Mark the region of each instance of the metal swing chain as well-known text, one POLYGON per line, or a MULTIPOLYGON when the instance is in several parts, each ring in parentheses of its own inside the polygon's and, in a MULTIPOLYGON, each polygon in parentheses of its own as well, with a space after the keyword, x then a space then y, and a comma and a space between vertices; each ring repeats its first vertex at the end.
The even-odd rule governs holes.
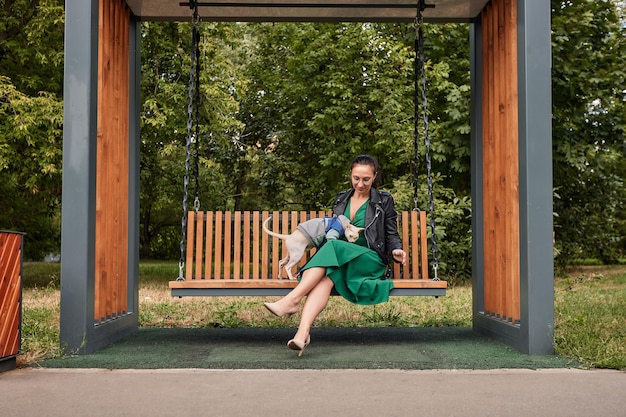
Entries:
POLYGON ((200 125, 199 121, 200 117, 200 102, 201 98, 200 89, 200 71, 201 67, 200 56, 200 39, 199 22, 200 22, 197 11, 197 4, 196 7, 193 18, 194 29, 193 32, 195 47, 196 58, 195 63, 196 67, 195 72, 195 130, 194 134, 195 146, 195 153, 194 157, 195 163, 194 175, 195 179, 195 190, 194 209, 196 213, 199 211, 200 206, 199 191, 200 193, 199 180, 199 159, 200 149, 199 144, 200 140, 200 125))
MULTIPOLYGON (((192 146, 192 142, 196 142, 196 162, 198 153, 197 135, 195 140, 192 133, 194 121, 194 90, 198 85, 198 77, 196 72, 200 68, 197 64, 197 53, 199 49, 198 42, 198 27, 199 21, 197 4, 190 1, 190 7, 194 7, 193 20, 191 61, 189 83, 189 97, 187 126, 185 168, 185 174, 183 178, 183 190, 182 210, 180 251, 179 268, 179 275, 176 281, 185 281, 184 273, 187 223, 188 219, 189 176, 192 146)), ((195 174, 196 178, 196 201, 194 201, 194 206, 199 208, 198 191, 198 172, 196 168, 195 174)), ((196 118, 196 136, 198 131, 198 124, 196 118)), ((196 111, 196 117, 198 117, 198 111, 196 111)))
MULTIPOLYGON (((413 166, 413 196, 414 206, 413 210, 419 212, 418 195, 419 177, 418 179, 419 143, 419 133, 418 129, 419 121, 419 100, 417 92, 419 88, 419 69, 417 56, 413 61, 414 77, 414 92, 413 96, 414 108, 413 122, 414 120, 413 139, 413 148, 414 152, 412 164, 413 166)), ((418 17, 415 18, 414 26, 416 31, 414 43, 414 48, 416 55, 419 49, 418 30, 418 17)))
POLYGON ((424 133, 425 137, 424 141, 426 151, 425 156, 427 172, 427 181, 429 202, 428 207, 430 218, 432 255, 433 259, 432 264, 434 274, 433 281, 439 281, 438 272, 438 261, 437 254, 438 250, 437 246, 435 229, 434 206, 433 184, 432 177, 432 163, 430 153, 430 147, 429 124, 427 109, 426 80, 425 69, 424 41, 423 32, 423 11, 426 7, 424 0, 420 0, 420 5, 416 22, 416 34, 418 47, 415 53, 419 53, 419 62, 421 77, 421 93, 423 113, 424 133))

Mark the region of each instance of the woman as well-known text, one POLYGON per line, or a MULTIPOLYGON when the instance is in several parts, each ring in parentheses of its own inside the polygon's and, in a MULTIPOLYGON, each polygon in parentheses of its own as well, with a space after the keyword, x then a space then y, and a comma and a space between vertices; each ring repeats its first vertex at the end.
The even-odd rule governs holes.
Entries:
POLYGON ((341 193, 336 197, 333 207, 333 215, 345 214, 355 226, 366 228, 355 244, 342 240, 331 240, 324 244, 309 261, 303 269, 299 283, 288 295, 273 303, 265 303, 265 307, 278 317, 287 316, 297 312, 302 298, 306 298, 297 332, 287 345, 301 356, 305 347, 310 343, 310 329, 315 319, 326 306, 333 286, 341 296, 354 303, 365 305, 380 303, 388 300, 389 292, 393 287, 393 282, 386 279, 390 258, 405 265, 407 255, 401 248, 401 243, 397 229, 397 216, 393 199, 389 193, 379 191, 373 187, 379 174, 378 164, 374 158, 368 155, 359 155, 352 161, 350 172, 352 189, 341 193))

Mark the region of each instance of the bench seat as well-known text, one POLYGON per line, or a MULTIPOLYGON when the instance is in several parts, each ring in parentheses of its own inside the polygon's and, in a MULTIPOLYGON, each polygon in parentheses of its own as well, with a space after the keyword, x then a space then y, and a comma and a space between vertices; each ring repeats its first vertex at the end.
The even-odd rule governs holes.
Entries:
MULTIPOLYGON (((274 295, 281 296, 286 294, 297 285, 297 281, 291 280, 280 280, 276 279, 266 280, 209 280, 170 281, 169 285, 172 295, 180 297, 187 296, 270 296, 274 295)), ((422 279, 412 280, 394 279, 394 288, 390 291, 390 296, 445 296, 447 281, 421 280, 422 279)))
MULTIPOLYGON (((198 212, 190 211, 188 215, 186 250, 186 261, 182 269, 183 276, 169 283, 172 296, 261 296, 284 295, 297 285, 297 281, 281 278, 285 271, 279 271, 278 264, 280 259, 287 254, 282 239, 271 237, 262 231, 261 224, 269 215, 273 217, 272 230, 278 233, 287 234, 294 230, 299 222, 330 214, 323 212, 213 212, 198 212)), ((429 279, 425 212, 406 211, 399 214, 399 231, 407 257, 407 265, 394 264, 393 273, 394 288, 390 291, 392 296, 444 296, 448 285, 445 281, 429 279)), ((301 261, 297 268, 302 267, 314 252, 314 248, 301 261)))

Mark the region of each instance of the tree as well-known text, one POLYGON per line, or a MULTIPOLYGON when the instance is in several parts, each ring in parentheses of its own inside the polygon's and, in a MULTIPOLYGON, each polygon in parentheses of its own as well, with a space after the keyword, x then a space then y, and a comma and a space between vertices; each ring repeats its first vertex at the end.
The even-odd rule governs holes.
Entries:
POLYGON ((615 262, 619 256, 618 249, 623 238, 624 222, 622 203, 625 197, 624 142, 624 131, 626 124, 626 93, 623 88, 625 80, 626 57, 623 52, 626 48, 625 33, 614 3, 610 1, 589 1, 570 2, 554 0, 552 4, 553 94, 553 140, 555 199, 554 203, 556 243, 560 253, 557 262, 564 263, 575 257, 595 257, 607 262, 615 262))
MULTIPOLYGON (((171 258, 177 254, 181 232, 180 228, 182 212, 183 178, 185 171, 187 128, 189 96, 189 78, 191 59, 191 23, 142 23, 141 145, 140 240, 142 257, 171 258)), ((232 208, 231 197, 238 183, 235 177, 231 177, 232 165, 237 163, 237 157, 230 154, 238 149, 236 143, 240 130, 240 124, 236 118, 238 105, 234 95, 242 93, 240 77, 236 73, 237 66, 230 61, 236 58, 230 50, 238 37, 236 24, 200 24, 201 40, 200 100, 199 175, 199 200, 205 210, 232 208)), ((193 207, 195 195, 195 182, 192 175, 196 165, 191 160, 189 209, 193 207)))
MULTIPOLYGON (((348 187, 346 167, 356 154, 366 152, 376 155, 383 168, 382 188, 393 192, 400 209, 412 209, 414 27, 400 23, 321 23, 205 23, 201 25, 200 188, 201 209, 328 209, 336 192, 348 187)), ((556 245, 560 252, 559 263, 577 256, 594 257, 613 262, 626 250, 625 172, 626 76, 624 5, 622 1, 553 1, 552 5, 553 89, 553 135, 556 245)), ((0 228, 27 231, 27 256, 34 259, 59 246, 60 226, 63 51, 63 2, 59 0, 5 0, 0 11, 0 199, 0 228)), ((141 147, 141 256, 174 257, 180 235, 182 180, 185 162, 191 27, 190 23, 146 22, 142 24, 141 147)), ((437 227, 442 262, 451 275, 468 276, 471 242, 469 164, 469 63, 468 24, 426 24, 427 83, 437 227)), ((424 162, 420 163, 419 206, 427 205, 424 162)), ((424 147, 420 138, 420 161, 424 158, 424 147)))
MULTIPOLYGON (((257 25, 251 28, 255 45, 254 60, 249 67, 249 76, 258 94, 245 103, 243 114, 248 142, 259 144, 270 162, 279 168, 268 167, 268 171, 274 172, 270 186, 278 181, 288 184, 289 194, 282 193, 276 201, 310 209, 327 207, 336 192, 348 186, 347 167, 351 159, 359 153, 372 153, 378 158, 384 170, 384 186, 392 188, 392 180, 400 172, 406 173, 412 144, 412 64, 411 51, 402 38, 395 39, 382 35, 378 26, 371 24, 282 24, 278 25, 257 25)), ((405 27, 396 26, 394 36, 405 35, 405 27)))
POLYGON ((62 102, 63 56, 63 2, 59 0, 43 0, 35 2, 23 0, 4 1, 0 13, 0 96, 0 190, 2 197, 0 201, 0 229, 8 229, 26 232, 25 243, 25 259, 41 259, 48 251, 59 251, 60 239, 61 153, 63 109, 62 102))
MULTIPOLYGON (((413 44, 415 32, 410 24, 350 24, 289 24, 255 25, 250 27, 253 52, 247 75, 255 89, 242 104, 242 119, 246 126, 245 137, 263 165, 259 171, 265 174, 256 185, 267 197, 265 201, 271 208, 328 209, 336 192, 348 188, 347 168, 352 158, 360 153, 370 153, 378 158, 383 169, 382 188, 394 192, 399 209, 412 209, 413 109, 413 44)), ((435 139, 431 151, 438 170, 449 175, 435 175, 435 192, 438 204, 436 213, 443 271, 468 278, 471 243, 469 208, 469 183, 454 175, 469 170, 469 54, 467 25, 451 25, 439 30, 451 33, 449 46, 438 40, 438 29, 427 27, 429 103, 431 137, 435 139), (453 191, 450 185, 460 185, 461 189, 453 191)), ((420 206, 428 207, 424 164, 420 162, 420 206)), ((424 146, 420 142, 420 161, 424 161, 424 146)))

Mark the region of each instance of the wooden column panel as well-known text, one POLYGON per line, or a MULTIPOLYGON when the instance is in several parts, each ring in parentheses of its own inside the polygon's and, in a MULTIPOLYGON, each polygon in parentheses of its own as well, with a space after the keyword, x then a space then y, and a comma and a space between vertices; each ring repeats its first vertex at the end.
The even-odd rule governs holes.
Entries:
POLYGON ((483 102, 483 193, 484 215, 484 306, 486 314, 508 322, 517 323, 520 319, 520 248, 518 118, 517 37, 517 9, 516 0, 495 0, 483 10, 481 16, 483 29, 482 34, 483 54, 482 58, 483 80, 482 86, 483 102))
POLYGON ((98 92, 96 210, 95 275, 95 300, 94 319, 97 324, 125 315, 128 311, 128 276, 129 202, 129 140, 130 54, 129 39, 130 11, 123 0, 101 0, 99 5, 98 74, 98 92))

